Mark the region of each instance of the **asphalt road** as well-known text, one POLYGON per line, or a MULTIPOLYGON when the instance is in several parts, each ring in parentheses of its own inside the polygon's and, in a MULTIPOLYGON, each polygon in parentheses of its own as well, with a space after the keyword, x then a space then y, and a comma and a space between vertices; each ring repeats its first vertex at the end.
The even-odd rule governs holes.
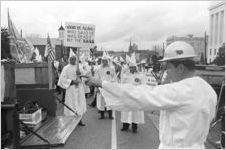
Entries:
MULTIPOLYGON (((85 126, 77 126, 71 134, 66 142, 64 146, 56 147, 62 149, 157 149, 159 144, 158 129, 158 125, 159 121, 158 117, 158 113, 145 112, 145 124, 138 125, 138 133, 132 133, 131 129, 128 131, 123 131, 125 132, 120 131, 122 124, 120 120, 120 112, 115 112, 114 120, 109 120, 106 113, 106 119, 102 120, 99 120, 100 115, 98 112, 97 108, 94 108, 87 105, 87 111, 83 118, 83 122, 87 125, 85 126)), ((206 148, 211 149, 216 149, 211 142, 216 142, 219 138, 219 126, 216 126, 210 133, 208 137, 210 140, 210 142, 207 141, 205 144, 206 148)), ((57 115, 63 115, 63 108, 61 104, 58 104, 58 108, 57 115)), ((87 98, 87 104, 91 103, 93 97, 87 98)))

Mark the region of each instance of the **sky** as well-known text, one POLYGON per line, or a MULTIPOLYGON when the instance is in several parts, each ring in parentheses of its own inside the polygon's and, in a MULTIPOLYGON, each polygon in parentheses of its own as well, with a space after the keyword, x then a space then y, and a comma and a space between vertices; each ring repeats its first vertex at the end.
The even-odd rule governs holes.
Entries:
POLYGON ((119 51, 120 50, 127 51, 128 49, 130 40, 138 45, 138 49, 152 49, 154 45, 162 46, 162 43, 165 42, 168 37, 173 36, 185 36, 188 34, 192 34, 197 37, 203 37, 206 31, 208 34, 209 26, 209 13, 208 9, 210 5, 210 1, 1 1, 1 27, 7 27, 7 8, 9 8, 10 17, 19 32, 22 28, 23 36, 38 35, 41 37, 46 38, 48 32, 51 38, 58 38, 58 30, 61 24, 64 26, 64 22, 72 22, 90 24, 94 24, 96 28, 95 31, 95 43, 99 49, 119 51))

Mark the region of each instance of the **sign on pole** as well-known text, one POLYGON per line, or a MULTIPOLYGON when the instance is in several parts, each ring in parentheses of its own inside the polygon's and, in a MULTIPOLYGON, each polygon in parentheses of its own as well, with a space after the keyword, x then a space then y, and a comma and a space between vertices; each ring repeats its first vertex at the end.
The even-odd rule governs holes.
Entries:
POLYGON ((94 47, 95 39, 95 25, 88 24, 74 23, 70 22, 66 22, 65 25, 65 31, 64 42, 65 46, 70 47, 81 47, 92 48, 94 47))

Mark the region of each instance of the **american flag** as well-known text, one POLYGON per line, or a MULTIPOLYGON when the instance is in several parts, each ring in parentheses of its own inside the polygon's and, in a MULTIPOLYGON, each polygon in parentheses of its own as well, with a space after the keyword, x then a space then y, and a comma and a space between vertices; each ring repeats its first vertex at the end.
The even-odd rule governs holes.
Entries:
POLYGON ((47 46, 46 44, 47 51, 48 61, 49 59, 51 63, 52 62, 56 59, 55 55, 55 51, 52 47, 49 35, 48 34, 47 41, 47 46))

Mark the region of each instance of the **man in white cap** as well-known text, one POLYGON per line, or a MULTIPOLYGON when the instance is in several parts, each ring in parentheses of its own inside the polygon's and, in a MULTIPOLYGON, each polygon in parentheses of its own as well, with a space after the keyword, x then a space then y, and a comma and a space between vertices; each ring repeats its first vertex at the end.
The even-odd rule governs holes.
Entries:
POLYGON ((166 48, 164 58, 160 61, 167 62, 167 77, 170 83, 159 85, 152 89, 147 85, 142 85, 136 86, 129 84, 122 85, 105 81, 90 77, 88 83, 102 88, 102 93, 108 106, 117 110, 145 110, 147 111, 160 110, 159 138, 160 142, 159 148, 162 149, 204 149, 204 143, 207 138, 210 124, 214 116, 216 108, 217 96, 212 87, 203 79, 195 75, 195 64, 194 59, 196 56, 193 47, 185 42, 179 41, 172 43, 166 48))
MULTIPOLYGON (((76 59, 77 59, 75 55, 72 51, 70 51, 69 62, 69 64, 64 67, 61 74, 60 75, 58 83, 59 86, 65 89, 66 89, 65 100, 65 104, 70 107, 79 115, 83 116, 86 111, 86 101, 85 96, 84 87, 80 78, 78 75, 78 72, 76 64, 76 59)), ((64 108, 64 115, 69 116, 71 116, 76 115, 73 112, 66 108, 64 108)), ((79 125, 83 126, 86 125, 82 123, 82 119, 79 124, 79 125)))
MULTIPOLYGON (((114 82, 116 81, 116 76, 114 68, 110 67, 109 64, 107 55, 104 51, 102 59, 102 63, 101 67, 97 70, 96 74, 97 78, 103 81, 114 82)), ((109 115, 109 118, 112 119, 113 119, 112 114, 112 110, 108 107, 106 107, 105 99, 104 98, 100 92, 99 91, 98 89, 97 94, 97 107, 100 113, 101 117, 98 119, 104 119, 104 115, 105 111, 107 111, 109 115)))
MULTIPOLYGON (((132 127, 132 132, 135 133, 136 133, 138 128, 138 124, 144 124, 144 111, 122 111, 121 114, 121 121, 123 124, 123 128, 122 126, 121 131, 127 131, 131 123, 132 127)), ((136 61, 135 57, 132 57, 129 64, 129 73, 122 75, 121 82, 122 84, 126 83, 130 83, 134 85, 138 85, 145 84, 145 79, 143 75, 144 74, 138 73, 136 61)))

